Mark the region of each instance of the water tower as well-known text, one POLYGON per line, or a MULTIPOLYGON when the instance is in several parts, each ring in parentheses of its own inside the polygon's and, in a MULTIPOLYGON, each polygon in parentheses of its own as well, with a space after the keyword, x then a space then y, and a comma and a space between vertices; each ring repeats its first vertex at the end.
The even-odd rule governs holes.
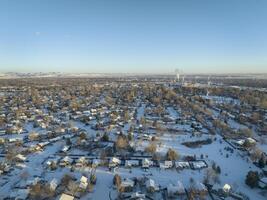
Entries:
POLYGON ((176 81, 179 82, 180 78, 181 70, 177 69, 175 71, 176 77, 176 81))

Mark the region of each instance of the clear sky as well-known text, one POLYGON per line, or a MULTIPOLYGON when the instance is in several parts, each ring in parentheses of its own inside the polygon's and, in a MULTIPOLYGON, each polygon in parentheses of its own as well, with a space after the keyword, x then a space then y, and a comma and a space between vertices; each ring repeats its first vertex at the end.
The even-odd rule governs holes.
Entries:
POLYGON ((127 73, 171 73, 177 67, 188 73, 220 73, 245 72, 267 73, 267 0, 161 0, 73 0, 0 0, 0 72, 16 71, 21 72, 47 72, 51 71, 62 72, 116 73, 120 72, 127 73))

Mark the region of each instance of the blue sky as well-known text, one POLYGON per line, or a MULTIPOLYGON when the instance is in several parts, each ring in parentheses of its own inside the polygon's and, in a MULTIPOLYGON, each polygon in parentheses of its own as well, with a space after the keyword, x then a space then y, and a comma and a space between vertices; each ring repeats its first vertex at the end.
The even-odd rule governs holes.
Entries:
POLYGON ((47 72, 51 71, 64 72, 119 73, 171 73, 176 68, 180 68, 186 73, 244 73, 248 72, 267 73, 267 1, 263 0, 171 0, 110 0, 104 1, 98 0, 0 0, 0 72, 14 71, 25 72, 47 72))

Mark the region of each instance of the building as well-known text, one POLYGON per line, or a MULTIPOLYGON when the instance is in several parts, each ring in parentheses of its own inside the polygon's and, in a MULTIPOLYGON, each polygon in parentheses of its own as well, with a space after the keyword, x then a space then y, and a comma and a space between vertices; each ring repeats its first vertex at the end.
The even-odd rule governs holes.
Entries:
POLYGON ((185 193, 185 189, 182 183, 183 182, 177 181, 177 184, 173 185, 175 184, 169 184, 167 187, 167 193, 168 197, 174 197, 180 195, 184 195, 185 193))

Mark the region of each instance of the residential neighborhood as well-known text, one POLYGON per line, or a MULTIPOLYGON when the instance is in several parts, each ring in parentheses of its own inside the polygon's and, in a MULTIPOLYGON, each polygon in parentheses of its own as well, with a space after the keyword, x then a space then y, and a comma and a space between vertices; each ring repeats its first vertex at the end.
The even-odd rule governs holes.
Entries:
POLYGON ((206 77, 197 83, 190 76, 182 81, 168 77, 147 76, 149 77, 89 78, 0 79, 0 199, 58 199, 63 200, 82 199, 156 199, 232 199, 243 200, 266 199, 267 191, 267 120, 267 91, 259 91, 255 88, 231 87, 216 80, 211 84, 205 84, 206 77))

